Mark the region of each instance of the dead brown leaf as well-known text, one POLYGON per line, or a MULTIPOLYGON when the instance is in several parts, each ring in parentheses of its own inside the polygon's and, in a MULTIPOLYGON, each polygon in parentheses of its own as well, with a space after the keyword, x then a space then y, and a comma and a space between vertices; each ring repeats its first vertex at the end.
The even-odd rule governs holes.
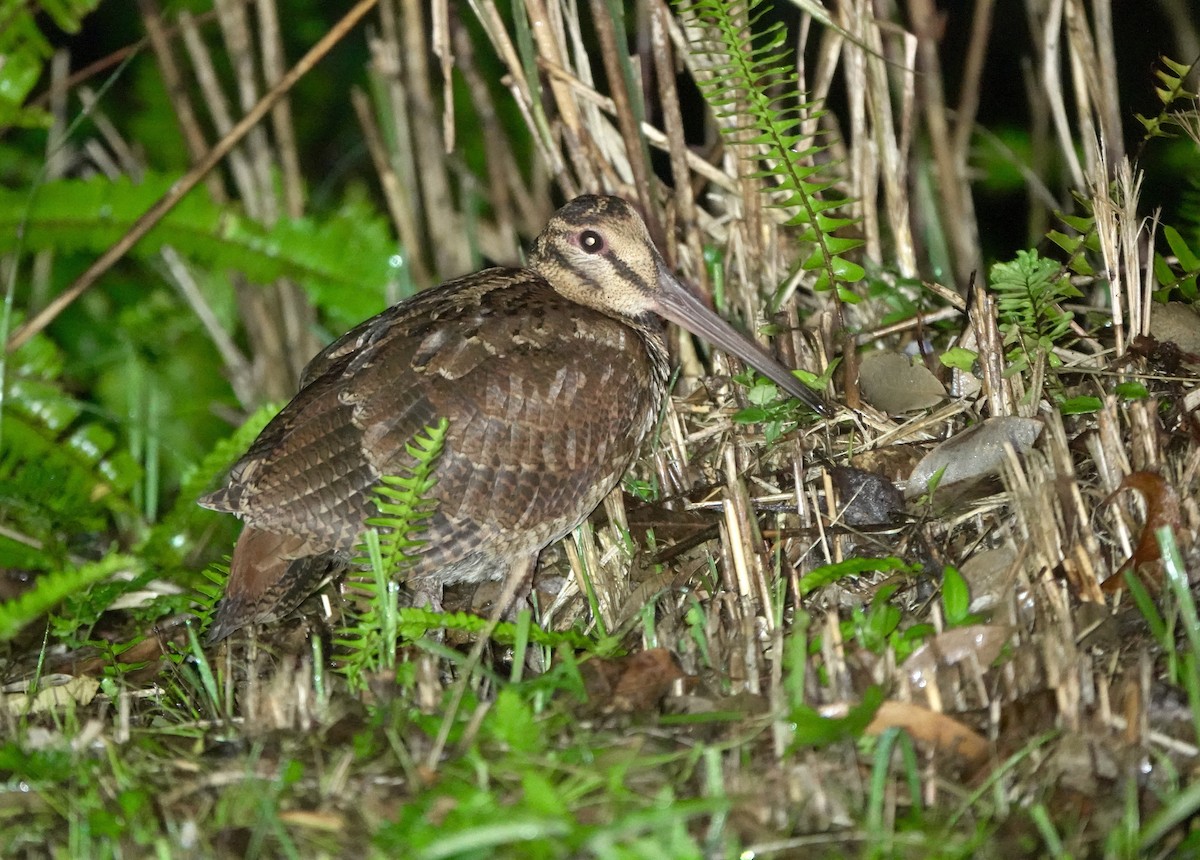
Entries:
POLYGON ((982 735, 955 719, 944 714, 911 703, 889 700, 882 704, 866 731, 872 735, 879 735, 888 728, 897 727, 906 731, 917 743, 930 746, 940 755, 950 757, 957 760, 964 772, 976 772, 989 760, 990 746, 982 735))
POLYGON ((1138 491, 1145 501, 1147 513, 1146 520, 1137 544, 1131 557, 1110 577, 1103 582, 1102 587, 1106 592, 1117 592, 1125 587, 1124 571, 1131 570, 1138 574, 1149 589, 1156 594, 1162 588, 1161 552, 1156 535, 1157 529, 1169 525, 1177 536, 1183 534, 1179 497, 1174 488, 1156 473, 1143 471, 1129 474, 1117 489, 1105 499, 1102 505, 1110 503, 1119 493, 1129 489, 1138 491))
POLYGON ((671 652, 662 647, 643 651, 613 660, 595 659, 582 664, 580 669, 590 704, 605 713, 630 713, 654 710, 675 681, 687 677, 671 652))
POLYGON ((923 364, 914 364, 908 356, 890 350, 876 350, 863 355, 859 369, 859 382, 864 399, 873 406, 890 415, 906 413, 934 406, 946 398, 946 389, 923 364))
POLYGON ((51 711, 71 703, 82 705, 90 703, 99 690, 100 681, 92 676, 80 675, 62 679, 62 683, 44 684, 33 697, 28 692, 16 692, 0 696, 0 711, 12 716, 25 716, 51 711))

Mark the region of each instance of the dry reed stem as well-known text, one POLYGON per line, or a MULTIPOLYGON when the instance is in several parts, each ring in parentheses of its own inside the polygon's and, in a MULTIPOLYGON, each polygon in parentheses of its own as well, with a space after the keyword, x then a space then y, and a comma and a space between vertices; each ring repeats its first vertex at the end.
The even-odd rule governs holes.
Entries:
MULTIPOLYGON (((227 135, 235 124, 211 56, 198 27, 189 13, 183 12, 180 17, 180 28, 195 78, 214 129, 219 136, 227 135)), ((255 217, 258 198, 254 190, 253 176, 249 158, 243 146, 239 145, 232 150, 227 159, 234 185, 239 197, 243 199, 248 213, 255 217)), ((202 154, 209 146, 202 135, 195 144, 202 154)), ((219 201, 226 196, 223 190, 219 201)), ((169 61, 174 64, 174 57, 169 61)))
MULTIPOLYGON (((147 31, 148 38, 155 55, 172 108, 178 122, 192 163, 198 162, 203 156, 207 148, 206 140, 184 80, 183 72, 176 62, 168 34, 161 17, 161 9, 156 0, 138 0, 138 7, 147 31)), ((227 198, 218 174, 213 173, 206 178, 205 183, 210 197, 217 203, 225 202, 227 198)), ((186 22, 195 26, 195 20, 185 12, 181 14, 181 26, 186 22)))
MULTIPOLYGON (((272 128, 284 195, 284 213, 291 218, 301 218, 305 209, 305 196, 289 99, 285 94, 271 110, 272 128)), ((269 88, 277 86, 285 73, 286 67, 278 14, 274 0, 256 0, 255 6, 259 25, 262 62, 262 73, 265 85, 269 88)))
POLYGON ((982 260, 972 195, 965 168, 965 154, 956 150, 954 133, 950 126, 946 96, 942 88, 941 61, 937 46, 938 36, 937 10, 931 0, 910 0, 908 6, 917 39, 917 55, 920 73, 918 85, 924 96, 924 115, 937 177, 937 189, 942 207, 940 228, 949 240, 956 279, 961 284, 967 284, 972 273, 981 270, 982 260))
MULTIPOLYGON (((1194 755, 1194 746, 1161 730, 1154 711, 1151 659, 1092 645, 1087 636, 1110 620, 1099 585, 1132 553, 1145 515, 1134 493, 1100 504, 1134 470, 1153 468, 1179 489, 1187 529, 1199 528, 1200 453, 1195 440, 1164 426, 1156 400, 1131 406, 1108 395, 1095 415, 1065 418, 1040 396, 1039 380, 1008 376, 994 297, 978 282, 968 302, 948 288, 930 289, 955 313, 969 314, 962 343, 980 353, 980 392, 900 420, 866 408, 792 431, 777 446, 764 446, 752 427, 732 422, 735 396, 689 387, 704 370, 694 356, 665 414, 655 447, 636 468, 656 485, 665 510, 716 511, 721 541, 687 547, 631 588, 625 542, 629 516, 619 493, 606 500, 607 523, 588 523, 565 549, 574 577, 544 619, 567 627, 586 612, 578 586, 586 570, 608 630, 634 631, 645 604, 656 600, 653 622, 659 641, 677 652, 685 669, 722 691, 766 696, 770 731, 720 755, 715 766, 728 792, 754 798, 735 814, 784 831, 851 824, 863 798, 854 748, 789 751, 783 652, 790 636, 820 636, 820 648, 806 659, 802 696, 806 704, 843 706, 861 696, 865 680, 888 684, 889 693, 972 723, 998 745, 1014 742, 1002 717, 1030 697, 1049 696, 1048 722, 1065 737, 1030 755, 1031 767, 1052 768, 1071 744, 1155 744, 1175 755, 1194 755), (926 570, 893 599, 908 615, 945 627, 934 584, 939 570, 1000 546, 1014 550, 1000 575, 997 617, 1011 627, 1011 658, 996 668, 970 660, 941 668, 925 693, 915 690, 891 650, 876 660, 845 632, 853 612, 868 604, 882 577, 861 576, 800 596, 800 577, 818 565, 864 553, 922 557, 926 570), (1036 415, 1047 425, 1035 451, 1006 465, 1002 490, 943 513, 912 506, 887 530, 853 533, 827 466, 847 464, 852 452, 931 447, 984 416, 1036 415), (778 606, 778 578, 785 577, 791 599, 778 606), (1099 620, 1080 611, 1105 607, 1099 620)), ((471 4, 507 76, 502 83, 528 127, 536 168, 527 181, 506 146, 488 152, 486 193, 495 213, 493 248, 517 250, 516 234, 529 234, 551 209, 551 176, 559 192, 606 190, 635 196, 669 231, 664 246, 684 273, 701 281, 705 245, 720 249, 727 290, 726 303, 753 318, 764 294, 786 279, 797 253, 742 159, 685 132, 673 60, 655 50, 652 121, 638 117, 619 65, 630 58, 614 31, 602 36, 602 56, 588 56, 589 37, 566 4, 530 0, 513 10, 536 25, 529 57, 492 3, 471 4), (671 187, 647 170, 641 138, 669 154, 671 187), (590 70, 603 64, 621 95, 597 92, 590 70)), ((956 112, 917 67, 932 76, 939 64, 932 5, 915 0, 916 34, 882 15, 883 5, 848 0, 835 8, 842 30, 824 30, 797 72, 817 95, 844 83, 850 90, 850 120, 843 129, 833 118, 809 130, 835 134, 863 213, 868 256, 908 277, 929 265, 920 220, 933 220, 951 235, 957 274, 979 254, 966 167, 992 4, 978 3, 956 112), (933 138, 943 195, 921 209, 916 141, 933 138)), ((483 70, 472 64, 470 34, 443 1, 431 7, 437 26, 431 46, 420 40, 421 7, 406 1, 384 13, 372 49, 376 116, 361 93, 354 100, 398 230, 412 254, 465 214, 473 188, 446 161, 451 119, 468 108, 450 103, 446 58, 457 59, 486 135, 500 135, 483 70), (438 171, 430 187, 421 184, 430 165, 438 171)), ((1034 81, 1046 100, 1036 108, 1070 166, 1081 137, 1090 149, 1083 165, 1074 163, 1078 189, 1090 177, 1120 355, 1126 342, 1144 329, 1152 284, 1137 207, 1137 174, 1103 144, 1112 135, 1111 24, 1103 17, 1088 22, 1077 0, 1028 0, 1026 6, 1040 47, 1034 81), (1080 80, 1090 62, 1101 70, 1098 81, 1080 80), (1064 58, 1071 62, 1070 85, 1057 77, 1064 58)), ((274 724, 305 728, 321 720, 302 664, 282 667, 277 687, 254 682, 240 708, 274 724)), ((702 35, 657 3, 649 9, 650 44, 703 79, 716 58, 696 50, 702 35)), ((814 338, 794 330, 786 340, 799 365, 822 367, 842 325, 826 307, 814 338)), ((421 705, 435 709, 444 695, 436 660, 422 665, 421 705)), ((259 159, 283 155, 252 147, 241 158, 239 192, 251 198, 259 159)), ((1018 776, 996 784, 1006 803, 1026 803, 1030 779, 1018 776)), ((1096 346, 1091 355, 1063 352, 1074 367, 1104 369, 1112 359, 1096 346)), ((937 314, 869 330, 876 339, 919 329, 937 314)), ((934 799, 945 776, 932 756, 925 759, 925 797, 934 799)), ((460 247, 437 261, 434 279, 471 257, 460 247)), ((446 736, 415 755, 436 765, 446 736)), ((847 319, 864 326, 878 308, 848 310, 847 319)), ((785 323, 798 330, 798 302, 789 302, 785 323)), ((649 550, 637 550, 632 564, 650 568, 649 550)), ((483 707, 472 715, 468 738, 482 724, 483 707)), ((817 25, 802 19, 801 48, 817 25)))

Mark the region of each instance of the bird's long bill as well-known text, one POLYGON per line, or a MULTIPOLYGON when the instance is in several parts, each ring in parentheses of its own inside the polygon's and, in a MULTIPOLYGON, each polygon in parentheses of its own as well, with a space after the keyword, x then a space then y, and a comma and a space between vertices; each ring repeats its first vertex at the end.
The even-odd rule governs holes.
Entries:
POLYGON ((827 415, 829 410, 822 400, 756 343, 736 330, 707 307, 680 282, 663 270, 659 277, 657 301, 660 315, 751 365, 790 394, 802 400, 819 414, 827 415))

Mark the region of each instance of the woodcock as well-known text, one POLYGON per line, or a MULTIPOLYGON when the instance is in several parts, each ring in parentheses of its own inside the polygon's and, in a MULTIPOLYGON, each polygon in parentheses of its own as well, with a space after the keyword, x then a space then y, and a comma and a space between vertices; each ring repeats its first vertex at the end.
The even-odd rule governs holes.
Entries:
POLYGON ((234 550, 228 583, 208 638, 213 643, 246 625, 287 615, 332 572, 351 564, 368 517, 376 516, 372 488, 385 474, 402 474, 413 464, 405 443, 444 417, 449 423, 432 493, 436 504, 406 582, 421 593, 438 593, 442 585, 530 575, 540 551, 581 523, 626 474, 656 420, 667 392, 669 366, 664 317, 742 359, 820 413, 823 402, 761 348, 717 317, 669 271, 634 208, 617 197, 580 196, 556 212, 533 245, 526 268, 493 268, 459 278, 398 303, 346 333, 309 362, 296 397, 271 421, 230 474, 227 486, 201 499, 200 505, 239 516, 247 523, 234 550))

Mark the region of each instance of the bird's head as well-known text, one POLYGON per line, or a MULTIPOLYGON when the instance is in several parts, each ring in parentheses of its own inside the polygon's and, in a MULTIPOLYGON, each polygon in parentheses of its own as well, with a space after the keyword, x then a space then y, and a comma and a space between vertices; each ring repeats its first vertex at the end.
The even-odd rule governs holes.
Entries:
POLYGON ((657 250, 641 217, 630 204, 618 197, 587 195, 576 198, 557 211, 537 238, 530 253, 528 265, 562 295, 577 303, 637 323, 653 314, 677 324, 746 362, 822 414, 827 411, 822 401, 756 343, 740 333, 715 314, 672 273, 657 250))

